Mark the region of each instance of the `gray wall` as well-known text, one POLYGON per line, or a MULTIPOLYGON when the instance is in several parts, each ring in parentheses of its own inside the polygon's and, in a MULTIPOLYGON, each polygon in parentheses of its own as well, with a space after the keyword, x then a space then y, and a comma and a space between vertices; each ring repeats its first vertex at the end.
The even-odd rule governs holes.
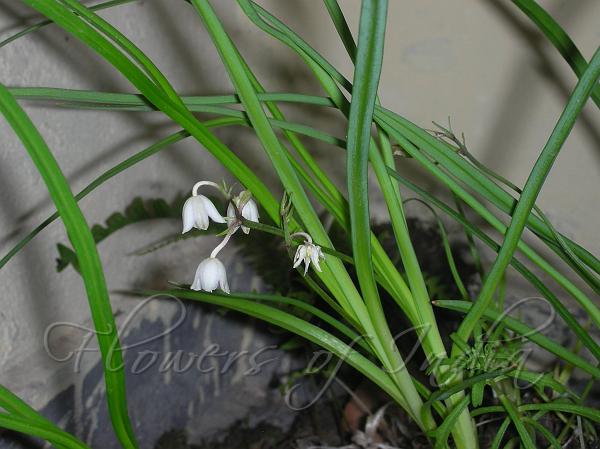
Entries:
MULTIPOLYGON (((510 2, 490 0, 421 0, 408 2, 391 1, 381 96, 383 103, 427 128, 433 120, 444 124, 450 115, 454 130, 465 133, 470 150, 484 162, 521 186, 561 111, 576 79, 556 51, 545 43, 510 2)), ((55 243, 67 241, 61 223, 56 222, 0 272, 0 380, 36 407, 41 407, 70 385, 81 385, 82 375, 73 373, 72 364, 51 361, 42 345, 45 327, 60 320, 89 326, 88 308, 80 278, 72 269, 57 275, 54 268, 55 243)), ((214 94, 231 92, 230 83, 199 20, 184 3, 170 0, 147 0, 101 13, 148 53, 179 91, 186 94, 214 94)), ((27 104, 27 109, 77 192, 97 174, 175 129, 159 114, 136 114, 62 110, 27 104)), ((0 49, 0 83, 11 86, 49 86, 114 91, 133 91, 127 81, 87 48, 54 26, 0 49)), ((600 249, 597 237, 598 205, 597 191, 600 172, 600 115, 590 103, 566 144, 539 200, 559 228, 595 252, 600 249)), ((190 188, 194 180, 228 178, 217 162, 192 140, 177 145, 106 184, 80 203, 90 223, 100 222, 115 210, 122 210, 135 195, 171 197, 190 188)), ((181 243, 140 259, 127 254, 179 228, 176 221, 130 228, 99 245, 108 284, 112 290, 169 280, 190 281, 196 265, 215 243, 215 239, 181 243)), ((4 253, 53 210, 42 182, 20 144, 4 121, 0 121, 0 247, 4 253)), ((269 91, 320 92, 308 72, 292 53, 252 26, 232 0, 215 1, 232 35, 269 91)), ((318 0, 275 1, 261 1, 299 31, 349 77, 352 69, 318 0)), ((600 2, 589 0, 541 1, 558 18, 588 59, 600 41, 600 2)), ((218 131, 218 135, 276 190, 280 189, 266 160, 249 131, 218 131)), ((0 0, 0 37, 36 21, 36 14, 13 0, 0 0)), ((289 116, 343 133, 342 123, 330 113, 290 110, 289 116)), ((310 147, 330 169, 338 183, 344 183, 340 152, 320 145, 310 147)), ((53 334, 56 347, 65 353, 81 344, 82 333, 66 327, 53 334)), ((151 321, 171 322, 175 313, 166 306, 158 306, 144 315, 151 321)), ((114 294, 111 299, 121 321, 137 301, 114 294)), ((342 1, 354 30, 357 25, 358 0, 342 1)), ((374 195, 374 217, 385 218, 380 198, 374 195)), ((86 355, 83 371, 93 369, 97 355, 86 355)), ((408 166, 406 170, 418 178, 420 174, 408 166)), ((230 260, 234 260, 234 250, 226 250, 230 260)))

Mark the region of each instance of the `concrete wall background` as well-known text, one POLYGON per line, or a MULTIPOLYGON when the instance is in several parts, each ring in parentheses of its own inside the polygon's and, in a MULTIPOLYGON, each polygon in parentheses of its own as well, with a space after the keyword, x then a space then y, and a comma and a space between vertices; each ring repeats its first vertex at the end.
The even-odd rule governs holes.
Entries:
MULTIPOLYGON (((576 79, 567 66, 510 2, 491 0, 421 0, 408 2, 391 1, 381 96, 386 106, 429 128, 431 120, 443 123, 451 116, 454 130, 465 132, 470 150, 484 162, 521 186, 561 112, 576 79)), ((88 324, 88 308, 79 276, 71 270, 57 275, 54 269, 55 243, 67 241, 60 223, 55 223, 0 272, 0 380, 39 408, 58 392, 77 381, 77 375, 49 359, 41 344, 45 327, 59 320, 88 324)), ((197 18, 184 3, 171 0, 145 0, 101 13, 147 52, 180 92, 188 94, 230 93, 230 84, 208 37, 197 18)), ((97 174, 175 129, 160 115, 65 110, 27 105, 27 110, 49 144, 76 192, 97 174)), ((0 49, 0 83, 11 86, 50 86, 112 91, 133 91, 127 81, 80 43, 55 27, 50 27, 0 49)), ((600 113, 589 103, 543 190, 540 201, 558 227, 597 254, 600 248, 596 233, 598 218, 598 181, 600 173, 600 113)), ((147 161, 105 185, 80 203, 90 223, 96 223, 128 204, 134 196, 171 198, 199 179, 228 177, 216 161, 190 139, 147 161)), ((190 280, 197 264, 214 244, 215 240, 175 245, 159 253, 137 259, 126 254, 178 228, 177 222, 128 229, 99 246, 111 290, 152 282, 190 280)), ((0 247, 3 254, 25 233, 53 211, 44 186, 22 147, 5 122, 0 120, 0 247)), ((309 73, 291 52, 255 28, 231 0, 215 2, 233 37, 269 91, 319 92, 309 73)), ((351 68, 323 6, 317 0, 287 1, 267 0, 259 2, 280 16, 351 78, 351 68)), ((588 59, 600 41, 600 3, 593 0, 546 0, 541 2, 561 23, 588 59)), ((217 133, 276 191, 279 187, 266 160, 247 130, 222 130, 217 133)), ((36 22, 36 14, 15 0, 0 0, 0 37, 5 38, 24 25, 36 22)), ((330 113, 287 109, 290 117, 343 133, 342 125, 330 113)), ((345 182, 339 153, 318 144, 313 149, 341 184, 345 182)), ((357 26, 359 0, 343 0, 342 5, 354 30, 357 26)), ((78 344, 82 335, 65 331, 58 344, 65 350, 78 344)), ((136 301, 113 295, 113 308, 125 314, 136 301)), ((375 205, 373 215, 383 219, 382 208, 375 205)))

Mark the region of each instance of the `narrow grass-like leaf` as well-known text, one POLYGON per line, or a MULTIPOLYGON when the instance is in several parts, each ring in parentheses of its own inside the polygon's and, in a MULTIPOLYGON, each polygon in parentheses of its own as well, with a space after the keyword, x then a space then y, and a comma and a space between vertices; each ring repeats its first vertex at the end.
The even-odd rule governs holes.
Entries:
POLYGON ((343 44, 352 62, 356 60, 357 47, 350 29, 342 11, 337 1, 338 0, 323 0, 325 5, 343 44))
POLYGON ((86 447, 81 441, 79 446, 77 445, 74 437, 67 435, 56 425, 39 413, 9 390, 4 386, 0 384, 0 408, 4 409, 8 414, 34 425, 39 428, 53 433, 57 433, 63 435, 65 440, 69 440, 74 444, 69 446, 64 445, 59 442, 54 442, 55 446, 59 449, 70 447, 86 447))
MULTIPOLYGON (((534 0, 512 0, 514 4, 520 8, 542 32, 555 47, 563 57, 578 77, 581 78, 587 67, 587 62, 573 41, 553 17, 534 0)), ((600 108, 600 86, 596 85, 593 89, 591 96, 596 105, 600 108)))
POLYGON ((372 355, 372 350, 362 337, 343 323, 332 316, 324 312, 319 308, 300 300, 276 295, 249 293, 235 293, 236 297, 255 301, 259 302, 263 302, 293 306, 316 317, 324 322, 328 324, 362 348, 368 353, 372 355))
MULTIPOLYGON (((372 303, 380 301, 371 263, 370 224, 368 189, 368 165, 371 136, 372 119, 383 60, 383 51, 387 13, 387 0, 363 0, 361 10, 358 50, 354 74, 354 84, 350 109, 347 134, 347 163, 346 178, 349 198, 351 239, 357 274, 364 299, 372 313, 382 309, 372 303)), ((377 316, 372 316, 376 326, 386 326, 385 318, 382 314, 377 316)))
MULTIPOLYGON (((164 149, 190 136, 186 131, 179 131, 159 141, 104 172, 85 187, 75 197, 76 201, 79 201, 113 177, 140 162, 164 149)), ((6 265, 9 261, 37 235, 58 218, 59 214, 55 212, 30 232, 13 247, 0 261, 0 269, 6 265)), ((208 128, 240 123, 239 119, 224 118, 204 123, 208 128)))
POLYGON ((424 404, 424 407, 430 407, 437 401, 442 401, 454 395, 458 392, 466 390, 478 383, 498 378, 503 376, 510 372, 513 368, 507 368, 503 370, 487 372, 462 380, 448 387, 435 391, 424 404))
POLYGON ((395 384, 385 372, 355 350, 350 345, 343 342, 333 335, 314 325, 293 315, 268 305, 258 303, 253 300, 244 299, 235 293, 228 295, 215 293, 197 292, 186 290, 170 290, 168 291, 145 291, 136 293, 143 295, 160 295, 203 302, 235 310, 273 324, 296 334, 330 351, 335 355, 358 370, 389 394, 404 407, 406 406, 402 395, 395 384))
POLYGON ((510 425, 510 418, 506 417, 500 426, 490 446, 490 449, 499 449, 501 443, 507 430, 510 425))
POLYGON ((44 181, 62 219, 70 239, 78 255, 91 312, 103 360, 108 404, 115 431, 124 448, 136 448, 137 446, 128 415, 125 391, 125 382, 122 359, 117 331, 110 304, 101 263, 91 232, 62 172, 43 139, 29 118, 4 86, 0 85, 0 110, 24 145, 44 181))
POLYGON ((521 446, 524 449, 536 449, 536 446, 530 435, 528 430, 525 426, 520 415, 519 411, 511 401, 506 395, 500 393, 499 398, 513 424, 517 431, 519 435, 521 446))
MULTIPOLYGON (((1 48, 16 40, 29 34, 37 31, 53 23, 51 20, 44 20, 37 23, 27 27, 11 36, 7 38, 0 42, 0 48, 1 48)), ((112 0, 94 5, 88 8, 93 11, 97 11, 110 8, 121 5, 134 2, 139 0, 112 0)))
POLYGON ((516 249, 536 199, 557 156, 568 136, 600 75, 600 47, 596 52, 585 72, 571 95, 569 100, 546 145, 542 151, 529 176, 513 214, 498 255, 489 271, 474 305, 460 325, 457 333, 465 342, 469 338, 478 321, 488 307, 499 282, 509 264, 516 249))
POLYGON ((543 435, 552 448, 557 449, 562 449, 562 446, 553 434, 547 428, 537 421, 531 418, 525 417, 524 416, 523 421, 543 435))
POLYGON ((544 411, 561 412, 575 414, 591 420, 597 423, 600 423, 600 411, 594 408, 563 402, 556 401, 551 403, 527 404, 519 406, 519 411, 544 411))
MULTIPOLYGON (((297 211, 308 232, 318 244, 333 247, 317 216, 291 164, 285 151, 269 123, 256 92, 240 59, 238 51, 223 28, 210 3, 206 0, 193 0, 193 4, 201 16, 220 55, 255 131, 274 167, 283 185, 290 195, 297 211)), ((323 266, 324 270, 321 277, 331 290, 336 298, 348 312, 356 317, 360 317, 360 300, 342 266, 334 259, 325 259, 323 266)))
POLYGON ((35 437, 41 438, 54 444, 57 448, 80 449, 91 449, 86 445, 77 439, 69 434, 57 428, 53 428, 44 426, 39 422, 30 420, 0 412, 0 428, 4 428, 35 437))
MULTIPOLYGON (((570 328, 600 362, 600 347, 584 328, 556 295, 536 276, 522 263, 513 257, 511 261, 512 266, 540 292, 552 305, 554 309, 570 328)), ((464 216, 434 196, 394 171, 390 170, 391 175, 404 185, 428 201, 428 202, 441 210, 451 217, 495 252, 499 251, 500 245, 479 228, 470 223, 464 216)))
POLYGON ((178 106, 185 107, 179 96, 166 78, 160 71, 150 58, 149 58, 123 34, 108 22, 88 8, 83 5, 77 0, 59 0, 64 4, 68 6, 79 16, 88 22, 98 30, 111 39, 118 47, 144 70, 152 80, 166 95, 166 96, 178 106))
MULTIPOLYGON (((127 111, 156 111, 157 109, 150 101, 140 94, 120 93, 46 87, 14 87, 9 89, 15 98, 24 100, 47 101, 56 106, 63 107, 101 109, 115 109, 127 111)), ((266 92, 257 94, 259 100, 265 102, 283 102, 296 103, 333 108, 335 105, 329 98, 313 95, 283 92, 266 92)), ((208 95, 204 96, 182 96, 181 98, 185 105, 190 111, 203 112, 201 106, 240 105, 240 98, 236 95, 208 95)))
POLYGON ((266 187, 253 171, 236 156, 186 109, 171 101, 162 90, 158 88, 142 71, 138 66, 131 61, 108 40, 76 15, 55 1, 29 0, 22 0, 27 4, 36 9, 60 26, 81 40, 107 60, 131 82, 154 107, 164 112, 186 130, 208 150, 251 191, 253 195, 261 204, 273 221, 277 222, 279 218, 279 207, 278 203, 266 187))
POLYGON ((453 407, 447 415, 444 420, 434 432, 432 432, 435 437, 434 449, 445 449, 447 446, 447 441, 451 432, 453 431, 460 417, 467 408, 470 398, 467 396, 463 396, 453 407))
MULTIPOLYGON (((427 208, 432 214, 438 225, 439 234, 442 241, 442 245, 445 253, 448 264, 448 266, 454 282, 463 299, 468 301, 469 297, 469 294, 458 270, 444 222, 434 208, 429 205, 426 201, 416 198, 411 198, 404 200, 405 204, 412 201, 418 202, 427 208)), ((390 168, 390 174, 395 173, 390 168)))

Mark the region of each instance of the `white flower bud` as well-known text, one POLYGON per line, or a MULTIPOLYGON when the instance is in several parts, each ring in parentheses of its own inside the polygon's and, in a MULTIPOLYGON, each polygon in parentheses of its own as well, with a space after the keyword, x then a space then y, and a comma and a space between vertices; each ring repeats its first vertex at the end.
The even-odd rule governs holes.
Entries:
POLYGON ((211 292, 218 288, 229 294, 230 292, 227 280, 226 270, 224 265, 220 260, 213 257, 209 257, 201 262, 197 268, 194 280, 191 286, 191 289, 197 291, 204 291, 211 292))
MULTIPOLYGON (((227 216, 233 223, 237 217, 236 208, 239 210, 240 205, 243 205, 240 215, 247 220, 255 222, 259 222, 259 216, 258 207, 255 201, 252 199, 249 191, 244 191, 232 199, 228 206, 227 212, 227 216)), ((243 232, 247 234, 251 231, 247 226, 241 226, 243 232)))

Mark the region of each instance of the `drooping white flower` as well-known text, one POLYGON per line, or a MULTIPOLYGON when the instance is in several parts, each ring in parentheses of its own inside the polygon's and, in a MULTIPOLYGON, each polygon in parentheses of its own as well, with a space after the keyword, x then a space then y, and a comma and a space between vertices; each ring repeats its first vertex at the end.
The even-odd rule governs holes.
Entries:
POLYGON ((251 230, 246 226, 235 224, 235 221, 237 219, 238 213, 247 220, 257 222, 259 221, 259 214, 257 204, 251 197, 251 193, 248 191, 244 191, 232 199, 228 205, 227 214, 230 223, 234 223, 230 226, 241 226, 242 230, 247 235, 251 230), (237 212, 241 208, 241 212, 237 212))
POLYGON ((312 239, 308 234, 300 232, 292 235, 292 236, 301 235, 305 237, 305 240, 303 244, 298 246, 294 257, 293 268, 297 267, 303 262, 305 265, 304 275, 306 275, 312 261, 312 263, 315 269, 320 272, 322 271, 320 267, 319 262, 325 257, 320 246, 313 244, 312 239))
POLYGON ((200 263, 196 271, 194 280, 191 286, 191 289, 197 291, 204 291, 211 292, 219 288, 226 293, 230 294, 227 278, 225 266, 220 260, 214 257, 209 257, 200 263))
POLYGON ((196 195, 187 199, 184 204, 182 212, 183 228, 182 234, 189 231, 194 227, 201 230, 205 230, 209 227, 209 218, 218 223, 226 223, 225 219, 221 216, 212 202, 206 197, 202 195, 196 195))
POLYGON ((198 189, 203 186, 210 186, 215 188, 225 195, 226 185, 220 186, 212 181, 199 181, 192 187, 192 197, 188 198, 184 204, 182 212, 183 229, 182 233, 186 233, 194 227, 201 230, 205 230, 209 227, 209 218, 218 223, 226 223, 226 221, 217 210, 211 200, 204 196, 198 194, 198 189))

